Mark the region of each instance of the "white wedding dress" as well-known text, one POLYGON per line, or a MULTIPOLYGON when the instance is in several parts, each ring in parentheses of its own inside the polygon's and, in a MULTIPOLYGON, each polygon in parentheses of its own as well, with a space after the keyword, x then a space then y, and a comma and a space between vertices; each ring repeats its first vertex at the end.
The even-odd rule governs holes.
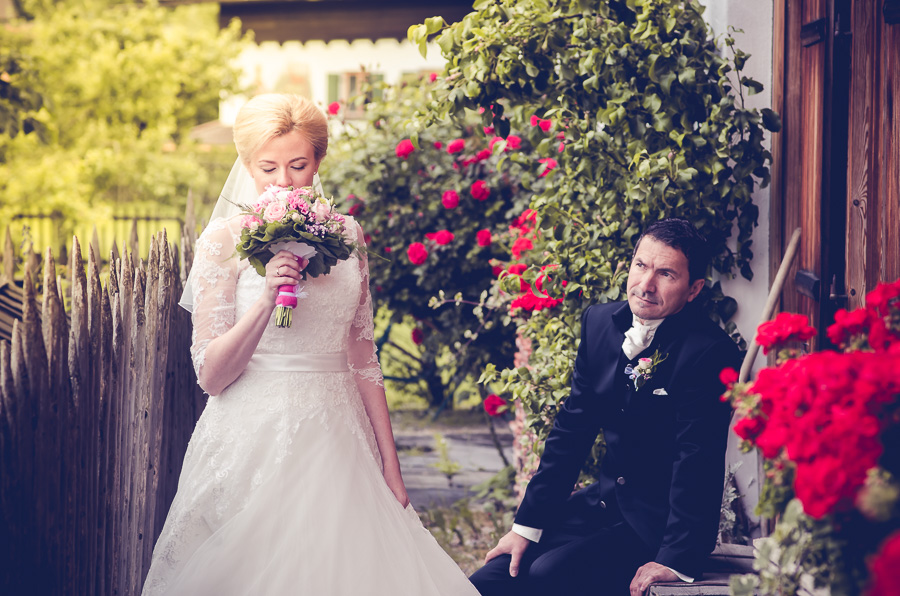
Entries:
MULTIPOLYGON (((403 508, 386 485, 372 428, 361 400, 361 392, 382 390, 382 377, 376 354, 366 258, 356 255, 334 267, 329 275, 302 282, 308 295, 300 300, 290 328, 276 328, 273 315, 249 364, 240 377, 217 396, 211 396, 188 445, 177 493, 155 548, 143 594, 374 596, 474 595, 478 592, 423 526, 412 507, 403 508)), ((207 344, 231 328, 263 292, 264 280, 248 263, 232 256, 239 231, 236 218, 213 221, 197 242, 192 285, 194 296, 192 354, 197 371, 203 366, 207 344)), ((360 230, 349 217, 348 226, 360 230)))

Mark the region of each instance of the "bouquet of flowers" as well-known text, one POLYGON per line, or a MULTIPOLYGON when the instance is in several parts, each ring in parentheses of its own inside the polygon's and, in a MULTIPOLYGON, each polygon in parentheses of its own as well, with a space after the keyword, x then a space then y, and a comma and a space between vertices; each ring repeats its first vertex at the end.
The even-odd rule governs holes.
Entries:
POLYGON ((841 349, 806 354, 798 346, 816 334, 805 317, 786 313, 759 327, 757 341, 765 350, 777 353, 776 366, 762 369, 753 383, 737 383, 737 373, 726 368, 721 379, 730 387, 723 398, 731 400, 736 410, 735 432, 743 441, 744 449, 758 449, 763 458, 765 475, 758 513, 777 520, 773 534, 759 542, 756 566, 759 575, 732 577, 732 594, 788 594, 824 591, 834 594, 867 594, 871 596, 900 593, 900 280, 879 286, 866 296, 866 307, 851 311, 839 310, 827 332, 830 340, 841 349))
MULTIPOLYGON (((260 275, 265 276, 265 266, 278 251, 287 250, 295 255, 298 260, 306 258, 307 264, 302 273, 303 279, 329 274, 331 268, 340 261, 348 259, 357 248, 346 228, 344 216, 335 211, 333 203, 322 196, 311 187, 280 187, 271 184, 252 205, 239 205, 242 209, 240 240, 235 249, 241 259, 248 259, 260 275)), ((276 301, 276 326, 281 327, 291 327, 292 313, 301 294, 301 286, 284 285, 279 287, 279 295, 276 301)))

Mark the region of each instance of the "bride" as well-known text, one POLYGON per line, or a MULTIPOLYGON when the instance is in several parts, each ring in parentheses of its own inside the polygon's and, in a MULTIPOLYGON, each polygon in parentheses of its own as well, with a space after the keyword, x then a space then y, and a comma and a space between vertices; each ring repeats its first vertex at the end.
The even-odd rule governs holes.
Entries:
MULTIPOLYGON (((310 101, 298 96, 270 94, 255 97, 241 109, 233 129, 239 157, 208 226, 198 240, 193 267, 182 304, 192 311, 193 337, 191 351, 200 386, 211 396, 188 445, 176 495, 155 549, 143 593, 206 595, 478 595, 461 571, 424 528, 409 503, 396 452, 375 345, 367 262, 364 252, 336 265, 328 275, 307 279, 291 327, 277 328, 273 313, 279 285, 300 283, 302 266, 290 253, 280 252, 267 264, 265 278, 233 254, 240 231, 237 209, 229 202, 250 203, 268 186, 311 186, 327 148, 327 120, 310 101)), ((361 243, 364 233, 350 218, 361 243)))

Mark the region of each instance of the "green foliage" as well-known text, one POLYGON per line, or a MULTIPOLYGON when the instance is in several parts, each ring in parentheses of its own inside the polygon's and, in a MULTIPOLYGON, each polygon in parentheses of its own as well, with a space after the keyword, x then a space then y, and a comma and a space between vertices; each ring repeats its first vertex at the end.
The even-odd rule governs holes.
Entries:
POLYGON ((830 587, 830 593, 836 596, 858 594, 860 589, 859 580, 847 566, 847 557, 842 553, 848 548, 846 543, 836 532, 828 520, 817 520, 804 514, 802 505, 796 498, 788 504, 772 535, 763 539, 759 544, 754 566, 757 574, 740 576, 736 575, 731 578, 731 591, 734 596, 749 596, 753 594, 787 594, 812 593, 816 589, 830 587))
POLYGON ((43 108, 32 107, 27 115, 46 129, 46 143, 34 135, 21 135, 7 143, 6 162, 0 165, 0 216, 7 220, 16 212, 58 213, 72 222, 97 218, 104 214, 103 204, 139 203, 182 205, 190 189, 202 197, 221 181, 207 179, 210 163, 234 161, 232 149, 222 156, 199 147, 187 138, 192 126, 217 118, 220 94, 236 90, 238 73, 232 63, 242 46, 237 22, 220 32, 214 5, 194 5, 165 8, 155 3, 114 3, 107 0, 70 0, 52 3, 24 2, 24 10, 32 19, 17 28, 16 50, 29 59, 30 92, 44 96, 43 108))
POLYGON ((421 342, 415 355, 406 350, 399 357, 417 361, 412 373, 424 381, 428 400, 433 406, 451 404, 455 395, 475 380, 488 361, 509 365, 514 347, 514 330, 502 325, 502 312, 480 304, 495 278, 494 266, 509 259, 509 251, 500 237, 507 233, 508 223, 525 209, 532 193, 523 191, 521 180, 529 177, 529 186, 541 187, 530 168, 513 161, 511 156, 533 151, 527 137, 516 150, 502 140, 489 147, 491 136, 483 130, 478 114, 470 114, 467 120, 436 124, 417 137, 418 147, 404 157, 397 154, 397 145, 406 138, 403 124, 417 108, 432 101, 433 84, 426 78, 392 87, 380 85, 381 99, 373 100, 373 89, 356 101, 366 109, 362 121, 334 122, 328 157, 321 171, 326 187, 345 203, 343 209, 358 217, 367 232, 369 252, 386 258, 370 258, 371 286, 376 306, 387 310, 395 322, 415 320, 421 342), (423 264, 415 265, 406 253, 413 242, 421 242, 429 254, 423 264), (470 191, 473 183, 484 182, 490 194, 485 200, 477 200, 470 191), (425 236, 445 229, 453 234, 453 239, 444 245, 425 236), (459 202, 455 208, 445 207, 441 200, 446 190, 456 192, 459 202), (483 230, 491 231, 492 244, 480 247, 476 235, 483 230), (429 299, 441 293, 461 297, 429 306, 429 299), (453 141, 464 142, 464 149, 451 155, 447 147, 453 141))
POLYGON ((15 36, 5 28, 0 28, 0 163, 6 161, 6 149, 9 142, 20 134, 43 133, 43 128, 35 116, 43 104, 43 98, 34 88, 34 82, 30 80, 32 68, 31 59, 20 52, 15 36))
MULTIPOLYGON (((436 40, 449 63, 431 101, 408 125, 413 138, 449 121, 463 122, 481 107, 483 124, 493 126, 501 136, 512 130, 530 130, 534 154, 511 154, 508 161, 521 167, 520 185, 531 197, 543 233, 525 280, 534 281, 538 265, 558 265, 557 275, 543 286, 550 296, 566 298, 551 315, 543 311, 525 320, 518 330, 532 341, 531 369, 486 370, 483 381, 502 381, 506 390, 525 406, 529 424, 542 440, 560 402, 568 393, 582 310, 587 304, 621 299, 633 244, 647 224, 672 215, 688 218, 710 240, 715 253, 712 275, 733 275, 734 270, 751 279, 751 236, 759 211, 750 198, 755 187, 769 184, 768 153, 763 147, 764 129, 777 129, 777 116, 743 108, 743 88, 756 93, 760 85, 739 73, 748 56, 734 48, 734 40, 727 36, 721 49, 711 37, 698 2, 678 0, 480 0, 463 20, 445 28, 436 40), (559 165, 538 185, 537 157, 557 159, 559 165)), ((737 305, 715 286, 704 296, 714 317, 725 323, 737 305)), ((410 28, 411 42, 421 43, 425 30, 410 28)))

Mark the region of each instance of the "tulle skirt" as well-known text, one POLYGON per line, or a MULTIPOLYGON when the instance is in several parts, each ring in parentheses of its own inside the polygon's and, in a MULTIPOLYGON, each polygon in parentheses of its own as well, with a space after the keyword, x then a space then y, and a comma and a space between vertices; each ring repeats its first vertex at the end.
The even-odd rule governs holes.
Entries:
POLYGON ((299 416, 291 422, 290 409, 246 407, 213 397, 192 438, 174 502, 156 547, 143 594, 202 595, 411 595, 477 595, 477 591, 421 523, 412 507, 402 507, 384 482, 379 459, 363 408, 349 386, 341 387, 351 394, 343 404, 331 402, 327 415, 299 416))

